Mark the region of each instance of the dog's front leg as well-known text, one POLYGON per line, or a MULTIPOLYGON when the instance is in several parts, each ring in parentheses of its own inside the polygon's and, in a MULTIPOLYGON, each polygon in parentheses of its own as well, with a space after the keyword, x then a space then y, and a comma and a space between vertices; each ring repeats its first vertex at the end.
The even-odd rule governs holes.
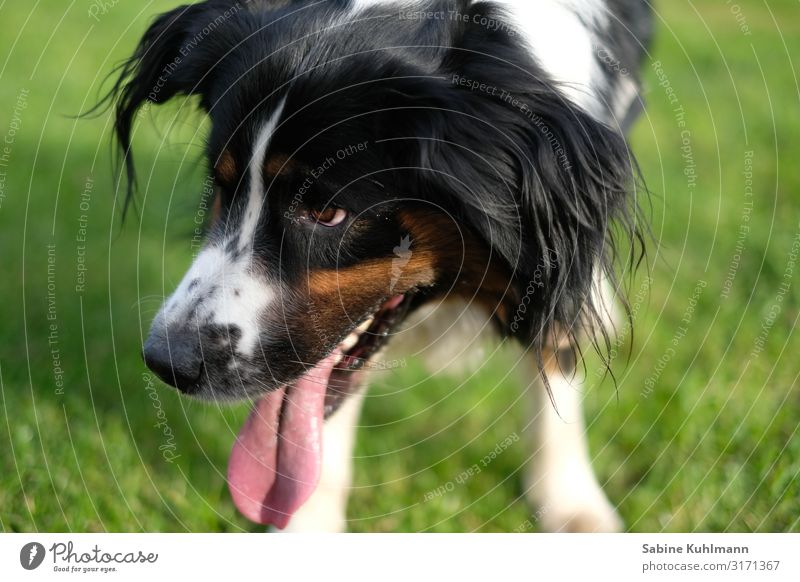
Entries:
POLYGON ((528 438, 534 448, 527 472, 526 495, 529 501, 536 509, 535 517, 543 530, 554 532, 618 532, 624 527, 615 509, 606 497, 595 476, 591 465, 583 418, 581 385, 572 369, 563 370, 554 363, 555 357, 551 357, 547 374, 555 406, 551 402, 541 379, 533 381, 528 388, 532 405, 531 421, 527 428, 528 438))
POLYGON ((309 499, 294 515, 284 532, 343 532, 346 528, 346 506, 351 484, 353 450, 360 412, 366 390, 364 386, 358 393, 352 395, 324 425, 322 444, 322 469, 319 483, 315 491, 309 499))

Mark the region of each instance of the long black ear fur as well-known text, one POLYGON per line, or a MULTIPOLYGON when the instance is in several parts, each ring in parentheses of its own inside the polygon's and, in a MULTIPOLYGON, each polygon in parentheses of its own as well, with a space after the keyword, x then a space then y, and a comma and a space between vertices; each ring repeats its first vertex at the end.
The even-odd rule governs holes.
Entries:
POLYGON ((105 100, 115 102, 115 129, 119 154, 124 166, 127 180, 127 189, 123 212, 123 217, 132 199, 136 178, 132 154, 130 150, 132 132, 135 114, 145 103, 162 104, 177 95, 189 95, 202 93, 202 81, 205 71, 194 62, 192 40, 196 44, 201 42, 202 28, 218 19, 229 2, 205 2, 197 4, 180 6, 157 17, 145 32, 133 54, 117 70, 118 78, 105 100))
POLYGON ((531 58, 526 48, 504 32, 489 32, 483 27, 471 27, 444 63, 444 78, 428 90, 430 98, 426 115, 417 115, 418 159, 424 191, 454 198, 453 208, 463 208, 463 218, 503 258, 513 273, 520 296, 528 295, 524 314, 514 314, 507 331, 516 336, 541 358, 546 342, 553 340, 553 332, 568 335, 573 350, 578 348, 574 337, 580 330, 608 344, 607 330, 601 323, 603 306, 593 305, 591 292, 600 274, 615 282, 611 265, 622 247, 629 247, 631 261, 641 260, 642 236, 637 225, 636 190, 639 172, 620 130, 598 121, 566 98, 531 58))

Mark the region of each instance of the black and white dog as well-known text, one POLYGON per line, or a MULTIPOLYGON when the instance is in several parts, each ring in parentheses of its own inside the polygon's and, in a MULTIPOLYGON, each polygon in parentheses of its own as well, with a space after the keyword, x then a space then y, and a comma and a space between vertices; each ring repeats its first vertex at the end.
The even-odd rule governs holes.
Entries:
POLYGON ((218 400, 253 399, 254 409, 232 448, 227 481, 235 504, 251 520, 293 530, 343 530, 353 438, 368 368, 379 365, 378 354, 416 335, 426 353, 456 340, 458 354, 486 327, 514 340, 524 351, 536 422, 529 436, 534 453, 526 486, 530 502, 547 507, 542 522, 549 530, 603 531, 620 529, 622 523, 593 476, 581 418, 580 373, 574 374, 580 341, 602 345, 613 330, 616 310, 611 264, 640 238, 636 220, 636 170, 622 134, 640 109, 637 71, 649 38, 650 13, 647 0, 212 0, 179 7, 158 17, 148 29, 115 85, 116 127, 132 189, 134 182, 130 145, 135 114, 146 103, 162 104, 177 95, 196 96, 211 122, 207 156, 217 195, 205 246, 155 318, 144 348, 145 363, 166 382, 193 396, 218 400))

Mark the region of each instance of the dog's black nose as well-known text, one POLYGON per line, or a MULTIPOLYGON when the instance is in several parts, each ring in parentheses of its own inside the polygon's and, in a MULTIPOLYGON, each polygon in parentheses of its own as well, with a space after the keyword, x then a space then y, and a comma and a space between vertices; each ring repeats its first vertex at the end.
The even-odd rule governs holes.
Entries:
POLYGON ((185 393, 192 393, 197 389, 202 371, 202 361, 199 335, 196 330, 173 330, 153 329, 146 341, 143 350, 143 358, 146 365, 163 381, 175 387, 185 393))

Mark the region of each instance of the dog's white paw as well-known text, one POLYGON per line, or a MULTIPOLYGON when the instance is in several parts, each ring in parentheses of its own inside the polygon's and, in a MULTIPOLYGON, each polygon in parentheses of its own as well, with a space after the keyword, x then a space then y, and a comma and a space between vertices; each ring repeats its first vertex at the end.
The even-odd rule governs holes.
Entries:
POLYGON ((564 505, 557 501, 549 511, 546 506, 542 506, 540 523, 543 529, 550 532, 597 533, 614 533, 623 531, 624 527, 623 522, 611 504, 604 499, 602 503, 590 502, 584 504, 564 505))
POLYGON ((562 471, 556 474, 550 473, 543 476, 536 473, 530 474, 526 497, 529 503, 535 508, 540 526, 543 530, 551 532, 620 532, 624 530, 624 524, 613 506, 608 500, 593 475, 585 471, 562 471))

